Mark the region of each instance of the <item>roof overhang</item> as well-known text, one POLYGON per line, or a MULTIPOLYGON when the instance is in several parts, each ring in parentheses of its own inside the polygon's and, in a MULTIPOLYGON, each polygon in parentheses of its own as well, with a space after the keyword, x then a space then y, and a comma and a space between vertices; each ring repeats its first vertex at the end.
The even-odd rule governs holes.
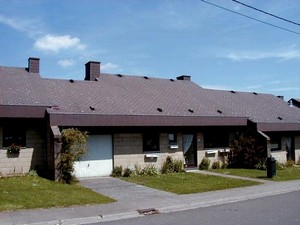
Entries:
POLYGON ((0 105, 0 117, 3 118, 43 118, 45 117, 46 109, 49 106, 36 106, 18 105, 0 105))
POLYGON ((283 123, 257 123, 257 130, 264 131, 300 131, 300 123, 288 123, 281 122, 283 123))
POLYGON ((65 126, 105 126, 109 127, 116 126, 130 127, 145 126, 247 126, 247 117, 222 117, 200 116, 168 116, 146 115, 111 115, 89 114, 71 114, 57 113, 49 112, 50 125, 65 126))

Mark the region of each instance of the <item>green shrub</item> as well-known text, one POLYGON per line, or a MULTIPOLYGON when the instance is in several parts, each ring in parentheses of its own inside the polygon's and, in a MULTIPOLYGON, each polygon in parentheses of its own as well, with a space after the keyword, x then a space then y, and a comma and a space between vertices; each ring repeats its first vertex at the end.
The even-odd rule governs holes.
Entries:
POLYGON ((214 161, 216 162, 213 162, 212 167, 212 169, 220 169, 221 165, 222 164, 218 161, 214 161))
POLYGON ((146 176, 153 176, 158 174, 158 172, 156 168, 153 164, 148 164, 150 165, 146 165, 141 171, 141 175, 146 176))
POLYGON ((113 177, 121 177, 122 175, 123 170, 122 166, 117 166, 115 167, 114 167, 112 172, 111 175, 113 177))
POLYGON ((228 166, 228 164, 223 162, 221 166, 221 169, 226 169, 228 166))
POLYGON ((134 175, 139 175, 137 176, 142 175, 141 172, 142 174, 142 169, 140 165, 139 164, 135 164, 134 167, 135 168, 133 172, 134 175))
POLYGON ((199 166, 200 171, 201 170, 205 170, 209 169, 210 165, 210 160, 208 158, 204 157, 201 162, 199 166))
POLYGON ((237 139, 233 140, 230 145, 230 152, 228 156, 228 163, 230 168, 239 168, 254 169, 257 164, 258 164, 260 160, 266 158, 266 152, 263 147, 263 145, 258 137, 256 139, 253 137, 249 135, 242 135, 237 139))
POLYGON ((292 160, 288 160, 285 165, 286 165, 287 168, 292 167, 294 166, 295 162, 292 160))
POLYGON ((173 161, 174 167, 174 173, 180 173, 185 172, 184 167, 183 161, 181 160, 175 160, 173 161))
POLYGON ((38 176, 38 174, 36 170, 30 170, 28 173, 29 176, 38 176))
POLYGON ((60 171, 60 175, 59 180, 63 182, 64 183, 70 184, 76 182, 77 180, 73 173, 74 171, 74 162, 79 159, 86 153, 87 149, 87 132, 83 132, 76 129, 71 128, 69 129, 64 129, 61 134, 62 134, 62 139, 61 158, 60 162, 58 165, 58 170, 60 171))
POLYGON ((276 169, 278 170, 282 170, 286 168, 286 165, 282 163, 276 162, 276 169))
POLYGON ((260 160, 259 160, 258 164, 255 165, 255 168, 259 170, 266 170, 267 168, 266 159, 262 159, 260 160))
POLYGON ((184 171, 183 164, 184 163, 180 160, 173 160, 171 156, 168 156, 162 166, 161 171, 162 174, 173 173, 180 173, 184 171))
POLYGON ((133 173, 131 169, 127 168, 126 168, 123 173, 123 177, 130 177, 132 173, 133 173))

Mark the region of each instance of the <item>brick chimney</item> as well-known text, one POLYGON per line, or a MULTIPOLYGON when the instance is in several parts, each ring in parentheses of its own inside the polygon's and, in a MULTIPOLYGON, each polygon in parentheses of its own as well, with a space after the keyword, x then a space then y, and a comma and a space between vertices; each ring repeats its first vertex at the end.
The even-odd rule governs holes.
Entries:
POLYGON ((41 59, 37 58, 31 57, 28 60, 28 72, 33 73, 39 73, 39 60, 41 59))
POLYGON ((190 81, 191 80, 191 76, 187 75, 180 75, 182 76, 178 76, 177 79, 178 80, 185 80, 190 81))
POLYGON ((100 62, 90 61, 89 62, 85 64, 86 73, 85 74, 85 80, 87 80, 94 81, 100 77, 100 62))

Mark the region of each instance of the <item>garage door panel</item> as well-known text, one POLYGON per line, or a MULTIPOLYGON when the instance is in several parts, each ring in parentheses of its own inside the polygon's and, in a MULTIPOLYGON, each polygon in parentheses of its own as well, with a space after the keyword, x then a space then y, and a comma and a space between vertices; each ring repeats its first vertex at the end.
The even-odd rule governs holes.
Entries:
POLYGON ((90 135, 88 141, 88 152, 80 160, 75 162, 75 175, 78 177, 105 176, 110 175, 112 168, 112 135, 90 135))

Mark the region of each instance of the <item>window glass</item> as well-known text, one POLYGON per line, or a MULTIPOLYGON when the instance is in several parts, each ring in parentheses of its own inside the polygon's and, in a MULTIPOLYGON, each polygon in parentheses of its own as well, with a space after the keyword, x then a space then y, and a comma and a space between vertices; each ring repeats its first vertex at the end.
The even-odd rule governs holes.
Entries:
POLYGON ((169 143, 170 145, 175 144, 173 145, 177 144, 177 134, 175 133, 169 133, 168 135, 169 143))
POLYGON ((159 134, 157 133, 147 133, 143 134, 143 151, 159 151, 159 134))
POLYGON ((228 147, 229 145, 229 133, 228 131, 220 130, 215 130, 213 131, 208 131, 204 132, 204 147, 207 148, 213 148, 228 147))
POLYGON ((10 127, 11 128, 4 128, 3 131, 3 147, 8 147, 14 144, 15 145, 21 146, 24 147, 26 146, 26 131, 24 130, 23 129, 10 127))

